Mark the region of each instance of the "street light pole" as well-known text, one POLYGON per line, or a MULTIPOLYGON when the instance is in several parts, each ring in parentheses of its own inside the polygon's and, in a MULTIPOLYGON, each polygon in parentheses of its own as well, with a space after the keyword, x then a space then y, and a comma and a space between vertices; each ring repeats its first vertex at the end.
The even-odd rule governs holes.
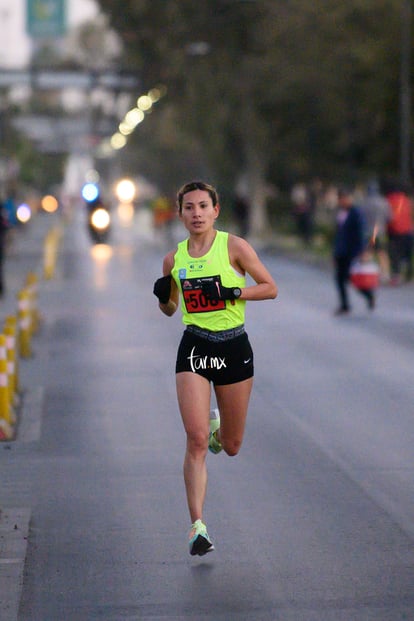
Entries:
POLYGON ((402 20, 401 27, 401 56, 400 79, 400 172, 402 183, 410 185, 411 181, 411 80, 411 40, 412 18, 412 8, 411 4, 412 0, 402 0, 402 5, 401 16, 402 20))

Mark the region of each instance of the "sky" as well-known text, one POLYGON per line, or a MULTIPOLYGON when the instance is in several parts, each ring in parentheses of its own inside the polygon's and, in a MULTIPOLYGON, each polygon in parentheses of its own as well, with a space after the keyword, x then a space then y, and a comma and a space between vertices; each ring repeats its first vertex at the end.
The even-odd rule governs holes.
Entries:
MULTIPOLYGON (((26 0, 0 0, 0 68, 7 69, 20 69, 26 67, 30 58, 32 46, 32 41, 26 33, 26 0)), ((97 6, 94 0, 66 0, 67 24, 69 28, 74 26, 93 17, 98 11, 97 6)))

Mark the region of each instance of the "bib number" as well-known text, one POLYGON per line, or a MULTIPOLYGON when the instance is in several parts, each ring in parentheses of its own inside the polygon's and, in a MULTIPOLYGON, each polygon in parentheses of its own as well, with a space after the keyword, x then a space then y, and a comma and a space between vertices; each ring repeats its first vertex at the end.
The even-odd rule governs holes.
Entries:
POLYGON ((214 276, 207 279, 200 278, 186 279, 181 280, 181 285, 183 297, 187 313, 193 313, 208 312, 222 310, 226 308, 225 300, 209 300, 204 294, 202 290, 202 284, 204 280, 212 281, 220 283, 220 276, 214 276))

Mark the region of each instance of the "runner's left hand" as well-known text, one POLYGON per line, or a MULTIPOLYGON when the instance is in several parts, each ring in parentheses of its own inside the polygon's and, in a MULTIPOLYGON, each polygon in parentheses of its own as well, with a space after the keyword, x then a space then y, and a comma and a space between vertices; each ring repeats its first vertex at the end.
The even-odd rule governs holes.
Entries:
POLYGON ((233 300, 237 298, 234 294, 234 288, 224 287, 219 282, 215 281, 216 282, 202 282, 202 288, 203 294, 209 299, 214 301, 223 300, 233 300))

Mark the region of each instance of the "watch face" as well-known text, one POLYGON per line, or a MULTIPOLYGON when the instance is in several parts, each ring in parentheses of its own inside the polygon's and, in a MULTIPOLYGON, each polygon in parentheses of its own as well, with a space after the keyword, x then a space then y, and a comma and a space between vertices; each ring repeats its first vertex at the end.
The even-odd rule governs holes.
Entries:
POLYGON ((241 289, 239 288, 234 288, 233 291, 233 293, 236 299, 240 297, 241 295, 241 289))

